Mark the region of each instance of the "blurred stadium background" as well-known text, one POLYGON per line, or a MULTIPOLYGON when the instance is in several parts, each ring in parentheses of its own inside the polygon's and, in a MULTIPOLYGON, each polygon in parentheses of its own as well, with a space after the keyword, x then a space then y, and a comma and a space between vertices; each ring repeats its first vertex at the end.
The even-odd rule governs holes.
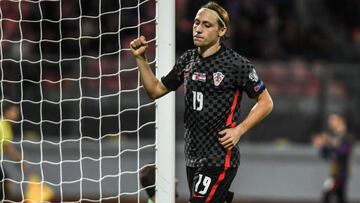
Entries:
MULTIPOLYGON (((334 112, 345 115, 349 130, 355 136, 356 146, 352 162, 352 174, 349 186, 349 196, 352 202, 360 202, 360 134, 360 114, 358 110, 360 100, 360 1, 354 0, 333 1, 321 0, 218 0, 220 4, 226 7, 230 13, 230 38, 225 44, 252 60, 274 99, 274 111, 266 120, 254 129, 241 141, 242 163, 232 189, 236 194, 236 202, 319 202, 322 184, 327 174, 327 163, 319 158, 317 152, 311 145, 311 139, 314 134, 327 129, 327 116, 334 112)), ((137 93, 124 93, 121 101, 117 95, 95 100, 82 101, 79 111, 79 100, 69 100, 60 104, 42 103, 44 99, 56 102, 62 99, 114 94, 121 89, 132 89, 138 86, 138 71, 123 72, 117 76, 118 66, 135 67, 135 63, 129 51, 121 52, 117 50, 127 48, 130 41, 140 33, 152 40, 155 36, 155 1, 134 1, 130 0, 112 1, 89 0, 35 1, 20 1, 1 0, 1 40, 2 98, 21 103, 23 118, 36 122, 47 119, 56 123, 65 118, 78 118, 79 114, 91 116, 108 115, 99 120, 86 118, 78 122, 64 122, 60 125, 51 123, 34 124, 30 122, 16 123, 15 128, 15 140, 28 139, 38 141, 40 134, 43 140, 61 141, 80 138, 81 135, 98 136, 100 122, 100 135, 117 133, 121 124, 123 131, 138 126, 137 120, 138 112, 130 112, 114 116, 120 109, 137 107, 137 93), (41 18, 50 20, 38 22, 22 22, 20 27, 18 21, 25 18, 36 20, 41 18), (124 7, 138 6, 139 9, 124 10, 119 14, 119 2, 124 7), (61 17, 75 19, 59 21, 58 4, 62 4, 61 17), (118 30, 118 25, 130 27, 144 21, 140 27, 118 30), (96 18, 79 18, 80 14, 98 17, 96 18), (95 37, 78 40, 79 35, 95 37), (78 58, 81 54, 95 57, 78 58), (99 74, 109 74, 100 80, 99 74), (83 80, 75 80, 79 77, 90 77, 83 80), (66 77, 74 80, 58 81, 66 77), (39 62, 30 63, 22 59, 39 62), (71 41, 65 38, 78 38, 71 41)), ((177 56, 192 47, 192 22, 197 9, 207 1, 176 0, 176 50, 177 56)), ((177 202, 185 202, 188 193, 186 183, 183 150, 183 133, 182 118, 183 112, 182 89, 176 95, 176 109, 177 172, 179 197, 177 202)), ((121 143, 118 136, 108 137, 101 144, 107 150, 102 153, 91 148, 92 144, 98 146, 99 142, 88 139, 87 148, 93 156, 118 154, 118 144, 131 149, 139 141, 130 133, 121 134, 121 143)), ((76 160, 80 143, 64 142, 61 146, 65 151, 57 151, 47 143, 41 145, 41 150, 53 160, 63 152, 63 159, 76 160)), ((68 162, 63 165, 32 166, 33 170, 49 171, 46 178, 59 182, 51 171, 59 171, 61 167, 65 176, 87 176, 78 172, 78 166, 68 162)), ((154 120, 154 106, 140 90, 141 103, 150 103, 150 107, 141 111, 141 124, 154 120)), ((112 190, 118 179, 100 183, 87 182, 89 191, 97 191, 100 186, 105 194, 113 194, 112 190)), ((39 145, 15 143, 18 148, 22 148, 29 160, 37 161, 36 152, 40 149, 39 145)), ((148 126, 141 130, 141 142, 150 143, 154 141, 153 126, 148 126)), ((153 145, 142 154, 142 164, 154 161, 153 145)), ((137 166, 132 161, 136 155, 122 156, 124 170, 137 166)), ((102 171, 111 170, 111 164, 118 165, 117 160, 101 160, 102 171)), ((65 198, 76 200, 81 197, 75 191, 62 189, 65 198)), ((131 191, 139 186, 125 178, 121 185, 131 191)), ((11 178, 21 180, 21 173, 16 170, 9 170, 11 178)), ((252 103, 244 98, 243 105, 243 115, 247 112, 252 103)), ((150 45, 150 61, 154 60, 154 41, 150 45)), ((88 171, 98 177, 98 167, 88 171)), ((132 201, 132 195, 124 197, 124 202, 132 201)), ((89 160, 89 168, 95 165, 89 160)))

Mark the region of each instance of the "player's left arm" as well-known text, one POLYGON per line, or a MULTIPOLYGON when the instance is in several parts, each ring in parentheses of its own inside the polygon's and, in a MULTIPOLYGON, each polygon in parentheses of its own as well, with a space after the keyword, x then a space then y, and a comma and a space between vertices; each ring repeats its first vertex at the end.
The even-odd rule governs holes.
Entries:
POLYGON ((219 132, 219 141, 222 146, 228 150, 236 146, 242 136, 249 130, 262 120, 272 111, 273 107, 273 102, 271 97, 266 88, 265 90, 256 97, 255 96, 256 102, 256 103, 243 121, 235 127, 226 129, 219 132))
POLYGON ((7 154, 11 159, 15 161, 20 162, 24 171, 24 172, 29 173, 29 171, 27 167, 22 160, 22 156, 20 152, 10 143, 7 140, 4 144, 4 150, 5 154, 7 154))

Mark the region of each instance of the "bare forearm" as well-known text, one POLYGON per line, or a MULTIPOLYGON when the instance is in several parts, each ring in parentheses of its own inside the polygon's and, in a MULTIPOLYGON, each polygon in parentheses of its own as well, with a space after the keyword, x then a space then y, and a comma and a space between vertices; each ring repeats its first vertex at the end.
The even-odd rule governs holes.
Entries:
POLYGON ((272 111, 273 107, 273 103, 271 98, 266 89, 259 97, 256 103, 247 116, 237 127, 236 125, 237 130, 240 132, 240 136, 244 134, 258 123, 261 121, 272 111))
POLYGON ((5 153, 10 157, 11 157, 12 160, 17 161, 21 161, 22 157, 22 155, 16 150, 14 146, 13 146, 9 143, 10 144, 6 144, 4 150, 5 148, 5 153))
POLYGON ((13 146, 14 145, 9 144, 5 147, 5 153, 10 156, 12 160, 19 162, 22 166, 23 170, 26 172, 28 172, 28 170, 24 162, 23 162, 21 153, 13 146))
POLYGON ((146 91, 148 95, 151 99, 156 99, 164 95, 170 91, 163 85, 161 81, 158 80, 152 71, 146 57, 147 42, 145 37, 144 36, 140 36, 140 37, 134 40, 130 43, 130 47, 136 59, 139 68, 141 80, 146 91))
POLYGON ((272 111, 273 107, 273 103, 271 98, 267 90, 264 90, 257 98, 257 102, 244 120, 243 122, 242 122, 234 128, 227 128, 219 132, 219 142, 224 148, 228 150, 234 147, 239 141, 242 136, 249 130, 263 119, 272 111))
POLYGON ((144 87, 149 97, 153 99, 159 98, 168 92, 167 90, 157 78, 151 69, 146 57, 137 57, 136 60, 139 68, 141 80, 144 87))
POLYGON ((155 76, 150 67, 146 58, 137 58, 136 60, 138 65, 141 79, 141 81, 147 93, 150 95, 155 91, 154 88, 155 87, 158 80, 155 76))

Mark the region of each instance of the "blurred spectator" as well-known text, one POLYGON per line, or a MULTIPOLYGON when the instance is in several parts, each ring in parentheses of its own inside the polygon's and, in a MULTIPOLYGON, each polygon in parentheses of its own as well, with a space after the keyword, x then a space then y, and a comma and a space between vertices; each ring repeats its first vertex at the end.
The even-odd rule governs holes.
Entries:
POLYGON ((325 180, 323 187, 323 193, 322 202, 327 203, 334 202, 331 200, 336 200, 337 203, 347 203, 347 185, 349 177, 350 167, 350 160, 352 152, 352 147, 353 143, 351 135, 348 133, 345 118, 338 114, 332 114, 328 117, 328 121, 329 133, 325 132, 321 133, 313 138, 313 142, 314 146, 318 149, 322 157, 330 161, 330 167, 329 178, 325 180))
POLYGON ((266 15, 261 1, 245 0, 240 3, 237 11, 236 12, 237 15, 229 16, 235 19, 237 23, 235 24, 233 29, 234 31, 233 35, 234 35, 232 39, 234 39, 233 45, 236 50, 239 50, 241 54, 246 55, 252 58, 258 58, 262 56, 262 52, 260 46, 261 40, 260 42, 259 35, 265 24, 266 15))
POLYGON ((141 185, 145 188, 146 194, 147 192, 148 198, 147 203, 155 203, 155 171, 156 169, 154 165, 150 166, 147 166, 143 168, 140 172, 140 177, 141 185))
POLYGON ((1 105, 2 109, 1 111, 0 128, 0 154, 1 158, 0 171, 0 201, 2 202, 7 199, 10 191, 9 184, 6 180, 6 172, 3 167, 3 156, 9 156, 13 160, 17 162, 21 163, 23 171, 27 171, 27 169, 22 161, 22 156, 20 152, 14 147, 12 143, 14 135, 13 134, 12 123, 17 121, 19 117, 19 108, 15 105, 4 101, 1 105))
MULTIPOLYGON (((141 185, 145 188, 146 194, 147 192, 148 198, 147 203, 155 203, 155 183, 156 169, 155 165, 150 165, 152 166, 147 166, 141 169, 140 172, 140 177, 141 185)), ((175 198, 179 197, 178 196, 177 189, 177 181, 176 179, 175 188, 175 198)))

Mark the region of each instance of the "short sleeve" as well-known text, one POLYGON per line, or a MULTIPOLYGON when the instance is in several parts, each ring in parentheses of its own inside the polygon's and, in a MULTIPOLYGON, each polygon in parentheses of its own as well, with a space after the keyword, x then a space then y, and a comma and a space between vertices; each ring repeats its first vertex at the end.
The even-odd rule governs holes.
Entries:
POLYGON ((180 87, 183 83, 183 74, 187 59, 190 53, 189 51, 188 51, 178 58, 172 70, 165 76, 161 78, 162 83, 170 90, 174 91, 180 87))
POLYGON ((241 65, 240 71, 239 75, 240 87, 243 91, 245 91, 250 98, 254 98, 261 94, 265 89, 266 88, 264 82, 261 80, 256 72, 254 65, 251 64, 246 62, 241 65))
POLYGON ((182 78, 176 70, 176 67, 174 67, 167 75, 161 78, 162 83, 164 84, 167 89, 174 91, 178 89, 178 88, 183 82, 182 78))

